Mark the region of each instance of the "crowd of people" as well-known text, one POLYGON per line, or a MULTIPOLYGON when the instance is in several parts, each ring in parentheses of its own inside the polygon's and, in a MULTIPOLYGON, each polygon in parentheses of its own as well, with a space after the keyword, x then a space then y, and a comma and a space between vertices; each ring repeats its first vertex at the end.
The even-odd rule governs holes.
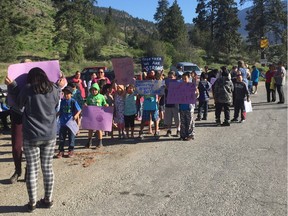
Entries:
POLYGON ((16 103, 9 110, 11 117, 12 150, 15 167, 15 171, 10 180, 12 184, 16 182, 22 173, 21 163, 22 159, 22 145, 24 150, 26 161, 25 178, 29 197, 28 210, 33 212, 38 204, 50 209, 53 204, 52 195, 54 180, 52 165, 52 160, 56 143, 57 131, 59 140, 57 158, 64 157, 65 142, 68 137, 68 157, 73 157, 76 135, 67 125, 67 121, 74 119, 80 128, 81 122, 81 111, 84 106, 113 106, 114 110, 112 128, 112 132, 95 131, 95 143, 93 139, 94 130, 88 131, 86 148, 90 148, 95 144, 95 148, 102 148, 103 136, 108 134, 113 140, 115 130, 118 131, 118 138, 135 138, 135 119, 140 120, 139 135, 140 140, 144 138, 144 127, 148 126, 148 133, 154 134, 155 139, 160 139, 159 126, 164 124, 167 138, 172 136, 173 122, 176 129, 175 134, 181 141, 187 141, 195 139, 195 121, 206 121, 208 117, 208 106, 210 98, 214 99, 216 126, 229 126, 233 122, 243 123, 246 119, 246 114, 244 102, 250 100, 250 94, 257 94, 258 82, 261 75, 265 76, 265 85, 267 93, 267 102, 276 102, 276 89, 279 95, 279 104, 283 104, 285 100, 283 89, 285 82, 286 71, 281 62, 269 65, 269 69, 265 74, 261 74, 255 65, 251 73, 243 61, 238 61, 238 65, 231 68, 231 70, 224 66, 217 70, 210 70, 207 66, 199 78, 195 72, 171 71, 165 76, 163 71, 144 71, 138 78, 142 80, 167 80, 164 95, 138 95, 133 84, 125 85, 118 85, 116 80, 111 81, 106 77, 103 69, 99 69, 97 74, 93 73, 87 85, 80 79, 80 73, 76 72, 72 80, 67 84, 62 76, 56 84, 49 81, 44 71, 39 68, 34 68, 29 71, 26 85, 23 91, 19 90, 16 82, 7 77, 5 81, 8 87, 9 92, 15 99, 16 103), (168 104, 167 100, 169 80, 175 80, 186 83, 194 83, 196 87, 195 92, 190 92, 197 97, 197 104, 168 104), (44 198, 37 201, 37 181, 39 169, 39 161, 41 161, 45 193, 44 198), (230 107, 234 105, 234 116, 230 119, 230 107), (221 114, 224 110, 224 120, 221 122, 221 114), (197 118, 193 117, 195 109, 197 109, 197 118))

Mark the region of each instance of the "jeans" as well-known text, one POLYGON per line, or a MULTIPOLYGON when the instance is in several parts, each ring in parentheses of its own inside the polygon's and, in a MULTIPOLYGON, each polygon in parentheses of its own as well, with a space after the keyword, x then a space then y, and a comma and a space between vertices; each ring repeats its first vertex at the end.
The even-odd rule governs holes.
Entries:
POLYGON ((198 112, 197 119, 198 117, 200 120, 202 112, 203 109, 203 118, 207 118, 208 108, 208 101, 199 101, 198 108, 198 112))
POLYGON ((71 130, 66 126, 61 126, 59 134, 59 141, 60 139, 58 150, 59 148, 59 151, 63 152, 64 150, 65 141, 68 134, 68 139, 69 145, 68 150, 70 151, 74 150, 75 142, 75 136, 71 130))
POLYGON ((283 86, 281 85, 276 85, 278 94, 279 94, 279 102, 280 102, 284 103, 285 101, 284 93, 283 88, 283 86))

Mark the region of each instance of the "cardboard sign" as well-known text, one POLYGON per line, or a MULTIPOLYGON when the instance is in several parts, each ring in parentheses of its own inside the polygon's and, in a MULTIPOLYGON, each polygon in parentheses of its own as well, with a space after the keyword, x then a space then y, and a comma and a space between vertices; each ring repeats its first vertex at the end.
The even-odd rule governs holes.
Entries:
POLYGON ((196 104, 196 95, 195 90, 196 92, 196 87, 195 83, 174 82, 170 82, 168 87, 167 104, 196 104))
POLYGON ((163 70, 163 57, 143 57, 145 58, 141 58, 142 71, 143 70, 145 69, 147 72, 153 70, 159 71, 163 70))
POLYGON ((131 58, 116 58, 111 60, 113 65, 113 68, 115 73, 115 77, 117 81, 117 84, 121 85, 134 84, 134 72, 133 59, 131 58))
POLYGON ((135 93, 143 96, 146 95, 164 95, 165 87, 165 81, 163 80, 136 80, 135 89, 136 87, 135 93))
MULTIPOLYGON (((24 87, 26 83, 27 77, 28 72, 33 68, 38 67, 42 69, 46 74, 47 75, 49 80, 53 82, 57 82, 57 81, 60 77, 60 67, 59 62, 60 61, 57 60, 53 61, 33 62, 23 63, 13 64, 8 67, 8 77, 13 80, 15 80, 20 89, 24 87)), ((8 98, 7 96, 9 106, 11 106, 15 105, 15 100, 12 96, 8 94, 8 98)))
POLYGON ((108 107, 90 106, 83 106, 82 109, 82 116, 81 125, 82 129, 95 130, 111 131, 112 129, 113 112, 114 108, 112 107, 108 107))

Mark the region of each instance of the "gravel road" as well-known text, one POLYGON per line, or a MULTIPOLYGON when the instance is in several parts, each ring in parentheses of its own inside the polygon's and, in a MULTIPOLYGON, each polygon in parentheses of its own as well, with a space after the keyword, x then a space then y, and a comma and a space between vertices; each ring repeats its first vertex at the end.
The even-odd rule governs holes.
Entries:
MULTIPOLYGON (((207 121, 197 122, 195 140, 187 141, 178 141, 176 137, 169 138, 162 136, 158 142, 148 136, 144 141, 134 140, 109 140, 105 137, 104 148, 97 150, 84 148, 87 137, 87 132, 82 130, 77 140, 76 153, 74 158, 54 159, 55 182, 54 193, 54 205, 52 209, 38 209, 30 215, 88 215, 105 215, 109 216, 144 215, 173 216, 177 215, 198 216, 273 216, 287 216, 287 104, 266 103, 265 83, 261 83, 257 95, 252 95, 253 112, 247 114, 247 121, 241 124, 236 122, 229 127, 216 127, 214 120, 214 111, 210 110, 207 121)), ((11 153, 10 134, 2 134, 0 142, 0 215, 21 215, 26 212, 24 206, 28 201, 26 186, 22 179, 14 185, 8 184, 8 179, 13 173, 13 162, 11 153)), ((43 197, 43 187, 41 173, 39 179, 39 198, 43 197)), ((166 134, 162 129, 161 134, 166 134)))

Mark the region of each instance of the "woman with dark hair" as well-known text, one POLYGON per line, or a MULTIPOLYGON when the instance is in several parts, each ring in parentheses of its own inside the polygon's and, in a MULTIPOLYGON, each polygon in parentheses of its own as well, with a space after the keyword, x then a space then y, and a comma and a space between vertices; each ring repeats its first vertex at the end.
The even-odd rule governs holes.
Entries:
POLYGON ((38 202, 41 207, 49 208, 53 206, 52 195, 54 180, 54 175, 52 165, 54 150, 56 142, 56 110, 60 97, 61 87, 65 84, 62 78, 55 84, 49 81, 48 77, 42 69, 36 67, 30 70, 27 77, 27 83, 20 92, 16 82, 7 77, 6 76, 5 83, 16 96, 16 103, 20 109, 24 106, 23 117, 23 147, 27 164, 27 169, 26 184, 29 198, 28 211, 31 212, 36 209, 37 195, 37 183, 40 161, 43 175, 44 187, 45 193, 44 198, 38 202))

